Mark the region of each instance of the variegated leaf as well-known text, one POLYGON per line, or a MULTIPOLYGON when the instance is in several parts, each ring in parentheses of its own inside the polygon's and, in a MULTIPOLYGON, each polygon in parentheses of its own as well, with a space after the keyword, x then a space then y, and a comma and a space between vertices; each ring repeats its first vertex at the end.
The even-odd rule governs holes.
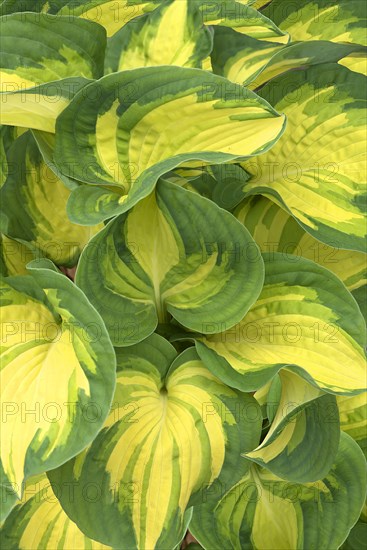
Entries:
POLYGON ((364 205, 366 173, 366 133, 364 129, 364 89, 367 78, 335 63, 312 66, 307 70, 290 71, 273 79, 262 88, 261 95, 288 116, 287 130, 282 138, 271 150, 257 159, 248 162, 243 166, 253 175, 246 185, 248 194, 263 194, 283 205, 301 224, 315 238, 329 245, 345 249, 365 251, 366 216, 364 205))
POLYGON ((6 125, 15 126, 26 129, 30 128, 47 132, 54 133, 56 120, 58 116, 66 107, 74 95, 91 81, 80 77, 72 77, 61 80, 45 84, 24 90, 5 93, 1 94, 0 99, 1 103, 0 116, 0 123, 6 125))
POLYGON ((76 76, 88 79, 98 78, 103 75, 104 52, 106 40, 105 31, 100 25, 83 19, 57 16, 41 13, 24 12, 3 16, 0 20, 2 31, 2 48, 0 62, 1 92, 20 92, 38 85, 76 76))
POLYGON ((57 498, 46 475, 42 474, 31 478, 26 483, 22 499, 15 507, 5 521, 0 530, 2 550, 41 550, 78 550, 108 550, 110 547, 96 542, 85 536, 79 529, 74 522, 70 520, 62 508, 57 498))
POLYGON ((190 524, 190 530, 203 546, 212 550, 222 550, 223 548, 257 550, 280 548, 286 550, 302 550, 314 548, 338 549, 346 538, 351 528, 357 520, 364 500, 367 482, 364 456, 356 443, 346 434, 342 434, 336 459, 330 471, 322 480, 304 484, 289 482, 256 465, 251 468, 234 487, 221 493, 216 503, 204 503, 194 508, 193 519, 190 524))
POLYGON ((278 252, 294 261, 297 267, 297 258, 302 257, 310 259, 335 273, 351 291, 359 288, 367 283, 367 255, 362 252, 340 249, 337 245, 333 246, 322 243, 306 232, 303 228, 285 209, 263 196, 254 196, 244 200, 235 212, 236 218, 243 223, 263 252, 278 252))
POLYGON ((156 333, 136 346, 117 350, 117 384, 113 407, 105 425, 91 446, 72 461, 49 473, 52 485, 65 488, 68 483, 73 483, 75 499, 71 501, 64 489, 59 495, 63 509, 86 535, 117 548, 175 548, 183 538, 191 512, 188 508, 195 503, 200 503, 215 481, 230 486, 235 472, 242 460, 240 453, 253 448, 260 437, 261 414, 254 398, 236 391, 223 384, 202 364, 193 348, 187 349, 177 357, 174 348, 156 333), (93 484, 100 497, 87 499, 83 498, 86 488, 93 484))
MULTIPOLYGON (((1 284, 1 388, 2 410, 1 426, 2 444, 1 456, 3 479, 0 484, 5 491, 21 496, 23 480, 30 476, 58 466, 75 455, 91 442, 102 425, 108 413, 115 385, 115 355, 101 317, 89 303, 81 291, 66 277, 56 272, 48 260, 34 262, 32 276, 5 277, 1 284)), ((12 503, 7 499, 1 514, 7 514, 7 505, 12 503)))
POLYGON ((350 44, 341 44, 318 40, 295 43, 285 45, 273 42, 266 42, 235 32, 230 28, 215 27, 214 34, 214 45, 211 57, 213 72, 223 76, 236 83, 242 83, 252 89, 258 88, 271 79, 290 70, 304 68, 308 66, 332 62, 338 62, 350 55, 359 55, 366 56, 367 49, 363 46, 350 44))
POLYGON ((340 436, 340 427, 338 409, 335 396, 324 393, 291 371, 283 368, 279 373, 280 383, 280 394, 278 403, 271 403, 271 390, 268 395, 268 417, 271 425, 260 445, 244 456, 278 476, 289 481, 302 483, 316 481, 327 475, 334 461, 338 448, 340 436), (275 413, 273 417, 269 418, 271 410, 269 405, 275 407, 275 413))
POLYGON ((208 28, 204 27, 202 17, 195 2, 188 0, 167 0, 152 12, 131 21, 125 25, 109 40, 106 54, 105 67, 106 74, 113 72, 147 66, 168 65, 175 65, 187 67, 201 67, 202 60, 208 56, 212 48, 212 34, 208 28))
POLYGON ((198 5, 204 21, 208 25, 217 25, 234 29, 237 33, 241 33, 261 40, 285 43, 289 42, 289 36, 287 32, 283 32, 276 26, 272 20, 268 18, 246 3, 233 0, 227 0, 224 2, 217 0, 210 2, 204 0, 200 0, 198 5))
POLYGON ((366 457, 367 455, 367 393, 363 393, 352 397, 342 396, 337 396, 337 402, 339 410, 341 429, 350 435, 360 446, 366 457))
POLYGON ((364 391, 366 383, 365 356, 365 323, 356 303, 341 281, 328 270, 309 260, 299 257, 285 256, 279 253, 264 253, 263 257, 265 264, 265 280, 264 287, 257 301, 240 323, 228 330, 220 332, 220 324, 216 325, 218 333, 197 338, 197 351, 205 363, 225 382, 246 391, 257 390, 269 381, 281 368, 286 367, 318 387, 330 393, 353 395, 364 391))
POLYGON ((88 243, 81 256, 75 280, 104 318, 114 345, 125 346, 142 340, 154 331, 158 323, 167 323, 172 317, 189 329, 204 333, 218 332, 217 323, 226 323, 230 327, 240 320, 259 295, 263 280, 263 265, 259 251, 245 228, 230 214, 206 199, 169 182, 159 181, 155 192, 139 203, 129 212, 114 219, 88 243))
POLYGON ((27 263, 34 259, 34 254, 27 246, 2 234, 0 236, 0 272, 2 276, 6 276, 25 275, 29 273, 26 268, 27 263))
POLYGON ((1 191, 1 208, 8 217, 6 235, 32 245, 38 255, 43 255, 59 265, 74 266, 77 262, 81 251, 92 236, 103 228, 102 224, 96 226, 88 227, 77 225, 69 221, 66 214, 66 205, 70 192, 44 161, 32 134, 29 130, 16 140, 8 151, 9 162, 12 167, 4 186, 1 191))
POLYGON ((160 176, 178 166, 193 160, 208 164, 221 163, 259 154, 271 147, 283 132, 285 120, 265 102, 249 91, 220 77, 198 69, 171 67, 168 72, 164 66, 142 68, 109 75, 81 90, 58 118, 56 132, 55 161, 61 171, 68 176, 86 183, 105 186, 83 185, 72 193, 69 203, 69 216, 74 221, 91 225, 127 210, 151 192, 160 176), (179 112, 180 132, 175 131, 179 112))
POLYGON ((355 43, 367 45, 365 28, 366 12, 366 3, 362 0, 338 0, 331 2, 327 0, 286 0, 272 0, 261 12, 268 17, 285 32, 291 35, 292 41, 313 40, 325 40, 344 43, 355 43))

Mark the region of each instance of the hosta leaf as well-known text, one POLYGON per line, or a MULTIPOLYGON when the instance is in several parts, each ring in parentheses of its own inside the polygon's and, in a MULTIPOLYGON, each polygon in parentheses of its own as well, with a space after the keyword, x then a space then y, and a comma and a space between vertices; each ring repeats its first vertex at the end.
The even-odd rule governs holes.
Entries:
POLYGON ((234 82, 248 85, 258 73, 262 71, 264 67, 278 50, 282 50, 285 46, 284 44, 260 40, 237 32, 230 28, 216 26, 214 30, 213 50, 211 54, 211 62, 214 73, 225 77, 234 82))
POLYGON ((347 249, 365 251, 365 209, 363 204, 365 191, 365 167, 366 133, 364 129, 364 89, 366 78, 339 65, 330 63, 312 67, 307 70, 291 71, 275 78, 262 88, 260 94, 288 116, 287 134, 269 152, 246 163, 245 167, 253 176, 246 185, 249 194, 264 194, 284 205, 313 236, 329 245, 347 249))
POLYGON ((131 21, 125 25, 109 40, 105 63, 105 72, 107 73, 147 66, 166 65, 175 65, 189 67, 201 67, 201 61, 209 55, 212 47, 212 35, 208 28, 204 27, 201 15, 197 8, 196 3, 189 0, 168 0, 152 12, 131 21))
POLYGON ((50 0, 3 0, 0 7, 0 15, 3 16, 18 12, 25 12, 25 11, 38 13, 44 10, 44 9, 48 4, 50 0))
POLYGON ((97 78, 103 75, 104 52, 106 40, 105 31, 100 25, 82 19, 27 12, 4 16, 0 20, 2 31, 2 48, 0 60, 0 74, 2 83, 1 92, 12 92, 21 91, 42 84, 74 76, 84 77, 88 79, 97 78))
POLYGON ((55 133, 55 125, 57 116, 61 113, 70 102, 75 93, 91 81, 80 77, 72 77, 57 81, 48 83, 25 90, 12 92, 1 94, 0 124, 16 126, 23 128, 30 128, 55 133))
POLYGON ((358 521, 351 531, 347 539, 343 545, 342 544, 341 550, 363 550, 366 548, 367 532, 367 523, 360 521, 358 521))
POLYGON ((66 205, 70 192, 44 161, 32 134, 29 130, 15 141, 11 147, 8 154, 12 169, 1 192, 2 206, 3 211, 8 215, 8 226, 6 232, 8 236, 28 242, 43 255, 60 265, 72 266, 76 264, 82 249, 89 240, 103 225, 88 227, 77 225, 68 220, 66 214, 66 205))
POLYGON ((359 306, 361 312, 366 322, 367 322, 367 285, 363 285, 363 286, 353 291, 352 294, 359 306))
POLYGON ((9 238, 5 235, 0 235, 0 273, 4 276, 24 275, 29 274, 26 268, 26 264, 34 259, 34 254, 30 249, 23 244, 9 238))
MULTIPOLYGON (((245 196, 244 187, 249 177, 246 171, 236 164, 224 164, 205 167, 201 170, 199 176, 178 181, 173 180, 176 184, 181 185, 186 189, 196 192, 210 199, 222 208, 230 211, 236 207, 245 196)), ((185 176, 183 169, 181 174, 185 176)))
POLYGON ((81 291, 66 277, 48 268, 51 262, 39 260, 35 263, 32 276, 22 276, 6 278, 2 281, 1 300, 2 309, 1 326, 2 338, 1 377, 2 419, 2 465, 5 476, 3 484, 20 496, 22 492, 21 486, 23 479, 59 465, 78 453, 91 442, 106 418, 113 394, 115 379, 115 356, 108 336, 100 316, 89 303, 81 291))
POLYGON ((9 172, 9 165, 8 152, 10 147, 17 137, 17 131, 20 129, 10 126, 1 125, 0 128, 0 189, 6 181, 7 176, 9 172))
POLYGON ((300 482, 306 482, 317 481, 326 475, 332 466, 338 449, 340 434, 339 416, 335 396, 325 394, 292 372, 284 369, 280 372, 281 390, 280 400, 269 430, 261 444, 254 450, 246 454, 247 458, 266 468, 274 474, 289 481, 300 482), (308 456, 311 448, 312 455, 308 456))
POLYGON ((169 71, 164 66, 137 69, 109 75, 82 90, 58 118, 56 136, 55 159, 61 171, 72 178, 91 184, 110 185, 118 186, 117 193, 105 189, 81 188, 73 192, 69 206, 71 220, 89 224, 109 218, 128 209, 152 191, 157 180, 161 175, 191 159, 213 164, 247 157, 266 151, 281 135, 286 121, 266 103, 251 92, 222 78, 197 69, 171 67, 169 71), (177 122, 179 112, 180 132, 176 132, 177 122))
POLYGON ((140 16, 146 12, 152 11, 155 7, 161 3, 161 0, 152 0, 148 1, 136 0, 121 0, 117 3, 116 0, 65 0, 50 0, 51 12, 61 15, 71 15, 97 22, 105 28, 108 37, 113 35, 124 25, 134 18, 140 16))
POLYGON ((262 12, 284 31, 289 33, 293 41, 308 40, 327 40, 337 42, 366 44, 365 22, 366 18, 366 3, 362 0, 339 0, 332 2, 328 0, 298 0, 294 2, 290 0, 273 0, 262 12))
POLYGON ((338 61, 339 64, 348 68, 353 71, 367 76, 367 59, 365 55, 356 53, 351 53, 342 59, 338 61))
POLYGON ((208 2, 200 0, 199 5, 202 14, 203 20, 207 25, 217 25, 235 29, 239 33, 243 33, 258 39, 283 43, 287 43, 289 39, 288 33, 282 31, 276 26, 272 20, 266 17, 255 9, 241 2, 232 0, 208 2))
POLYGON ((357 519, 365 497, 366 485, 365 461, 361 451, 353 440, 346 434, 342 434, 335 463, 330 471, 322 480, 303 484, 287 482, 255 464, 237 485, 221 494, 217 503, 204 504, 195 508, 190 530, 203 546, 212 550, 221 550, 225 548, 239 550, 253 550, 280 548, 287 550, 304 550, 314 548, 335 550, 340 547, 357 519))
POLYGON ((198 338, 197 347, 199 354, 213 372, 227 383, 246 391, 256 390, 266 383, 283 367, 287 367, 318 387, 332 393, 353 394, 360 393, 366 385, 364 353, 365 337, 364 321, 356 303, 341 281, 329 271, 313 262, 299 257, 295 259, 278 253, 264 253, 263 257, 265 264, 265 284, 259 298, 239 324, 223 332, 198 338))
POLYGON ((256 245, 242 225, 231 215, 206 199, 170 183, 162 181, 157 184, 156 191, 138 204, 130 211, 113 220, 90 241, 81 256, 76 276, 77 282, 104 318, 114 344, 125 346, 140 341, 154 331, 158 323, 168 322, 171 314, 179 323, 190 329, 206 333, 217 332, 217 323, 223 322, 231 326, 240 320, 261 291, 263 279, 263 264, 256 245))
MULTIPOLYGON (((353 55, 359 55, 366 56, 367 49, 364 46, 352 44, 342 44, 318 40, 305 42, 291 43, 281 49, 277 50, 268 62, 248 86, 251 89, 256 89, 273 78, 288 71, 298 69, 303 69, 308 66, 319 65, 326 63, 336 62, 342 65, 348 66, 348 62, 342 61, 353 55)), ((350 69, 354 63, 349 63, 350 69)))
POLYGON ((7 15, 12 13, 28 11, 62 15, 70 18, 75 16, 97 23, 105 27, 108 36, 112 35, 120 29, 125 24, 132 19, 152 10, 161 3, 161 0, 152 0, 148 2, 139 0, 96 0, 3 0, 0 9, 1 15, 7 15))
POLYGON ((242 83, 252 89, 256 89, 272 78, 287 71, 324 63, 337 62, 351 54, 356 53, 366 56, 366 48, 359 45, 341 44, 318 40, 285 45, 272 42, 265 42, 236 32, 231 29, 219 27, 215 27, 213 51, 211 55, 211 59, 214 73, 224 76, 233 82, 242 83))
POLYGON ((366 264, 367 256, 362 252, 340 249, 337 245, 330 246, 319 241, 305 231, 302 227, 287 211, 265 197, 259 196, 254 196, 245 200, 236 210, 235 215, 248 229, 263 252, 280 252, 291 260, 293 255, 294 265, 297 266, 297 260, 300 256, 310 259, 332 271, 339 277, 350 290, 358 289, 367 282, 367 269, 366 264))
POLYGON ((79 183, 71 178, 67 177, 59 170, 54 161, 55 134, 48 132, 37 130, 32 130, 32 133, 45 163, 52 171, 66 186, 68 188, 72 190, 78 187, 79 183))
POLYGON ((105 425, 91 446, 74 460, 48 474, 54 487, 64 487, 70 482, 75 488, 73 500, 69 499, 64 489, 60 494, 61 504, 67 513, 88 536, 117 548, 174 548, 182 540, 190 514, 187 507, 201 500, 217 477, 229 487, 245 446, 249 450, 255 446, 260 434, 261 417, 259 409, 253 397, 238 392, 221 383, 201 362, 193 348, 187 349, 175 359, 176 351, 167 341, 155 334, 136 346, 117 350, 117 384, 113 407, 105 425), (94 499, 83 499, 83 490, 92 483, 100 495, 94 499))
POLYGON ((365 393, 351 397, 343 396, 338 396, 337 399, 340 417, 340 423, 341 429, 350 435, 357 442, 364 452, 365 456, 367 456, 367 395, 365 393))
POLYGON ((43 474, 30 478, 26 484, 22 501, 18 503, 7 518, 0 531, 2 542, 2 550, 51 550, 100 550, 108 550, 109 547, 94 541, 85 536, 74 523, 70 520, 61 507, 46 475, 43 474))

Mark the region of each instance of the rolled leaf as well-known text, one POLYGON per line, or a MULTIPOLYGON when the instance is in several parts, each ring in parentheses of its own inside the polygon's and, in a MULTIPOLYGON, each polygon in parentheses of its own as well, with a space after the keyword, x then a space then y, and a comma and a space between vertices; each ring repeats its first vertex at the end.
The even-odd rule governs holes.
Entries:
POLYGON ((289 481, 300 482, 307 482, 316 481, 327 475, 335 459, 338 448, 340 436, 340 428, 338 410, 335 396, 325 394, 302 379, 297 375, 284 369, 280 373, 281 393, 275 416, 271 421, 271 427, 260 445, 245 456, 280 477, 289 481), (308 456, 311 448, 313 456, 308 456))
POLYGON ((261 550, 265 548, 281 548, 285 550, 300 550, 312 548, 326 548, 335 550, 341 546, 358 517, 364 500, 366 488, 366 473, 364 457, 357 444, 346 434, 342 434, 336 459, 331 470, 322 480, 311 483, 300 484, 287 482, 257 465, 252 466, 249 472, 232 489, 221 494, 217 503, 204 503, 194 508, 193 518, 190 524, 190 531, 203 546, 212 550, 220 550, 224 548, 261 550))

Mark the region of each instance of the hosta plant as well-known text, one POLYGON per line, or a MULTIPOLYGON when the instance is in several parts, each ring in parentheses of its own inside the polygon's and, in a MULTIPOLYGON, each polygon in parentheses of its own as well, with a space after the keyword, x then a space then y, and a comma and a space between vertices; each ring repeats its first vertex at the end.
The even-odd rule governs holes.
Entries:
POLYGON ((2 0, 1 13, 1 219, 1 548, 11 550, 134 550, 223 550, 363 550, 366 538, 366 310, 365 197, 366 3, 362 0, 247 0, 2 0))

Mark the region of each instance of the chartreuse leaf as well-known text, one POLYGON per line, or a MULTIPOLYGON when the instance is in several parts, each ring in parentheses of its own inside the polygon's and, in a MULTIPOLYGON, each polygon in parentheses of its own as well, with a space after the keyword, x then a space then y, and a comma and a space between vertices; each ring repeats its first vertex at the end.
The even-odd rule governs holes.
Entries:
MULTIPOLYGON (((2 307, 1 326, 1 352, 2 446, 1 460, 4 477, 1 484, 21 497, 23 479, 59 465, 78 453, 91 442, 102 425, 108 413, 115 385, 115 355, 101 317, 88 302, 83 294, 68 278, 49 268, 54 265, 46 259, 34 263, 32 275, 4 278, 1 283, 1 303, 2 307)), ((8 512, 4 505, 2 513, 8 512)))
POLYGON ((195 2, 188 0, 168 0, 152 12, 131 21, 125 25, 109 40, 105 63, 105 72, 107 73, 147 66, 166 65, 175 65, 189 67, 201 67, 201 61, 209 55, 212 47, 212 34, 208 28, 204 27, 202 17, 195 2))
POLYGON ((155 334, 139 344, 123 349, 117 349, 117 384, 113 407, 104 427, 90 447, 74 459, 48 474, 53 486, 65 488, 69 482, 74 488, 74 499, 69 499, 64 489, 58 493, 61 503, 68 515, 86 535, 114 547, 158 549, 173 548, 182 540, 191 513, 188 507, 200 502, 215 480, 230 486, 236 471, 242 461, 240 453, 253 448, 259 439, 261 426, 260 410, 253 397, 234 390, 219 381, 198 358, 194 348, 189 348, 177 357, 174 347, 161 337, 155 334), (98 498, 84 498, 86 487, 92 483, 98 491, 98 498))
POLYGON ((366 45, 365 21, 366 17, 366 3, 362 0, 339 0, 332 2, 328 0, 298 0, 294 2, 290 0, 272 0, 269 5, 264 8, 262 13, 273 21, 281 30, 290 34, 293 41, 310 40, 325 40, 346 43, 356 43, 366 45))
POLYGON ((251 89, 255 89, 276 76, 293 69, 330 62, 338 62, 351 54, 366 55, 366 48, 360 45, 342 44, 318 40, 284 45, 271 42, 265 42, 236 32, 229 28, 215 27, 213 50, 211 56, 212 65, 214 73, 224 76, 233 82, 242 83, 251 89))
POLYGON ((127 210, 152 191, 156 182, 161 175, 190 160, 202 161, 210 164, 231 161, 263 152, 273 145, 283 131, 285 120, 267 103, 251 92, 222 78, 197 69, 178 67, 171 67, 169 71, 164 67, 148 67, 111 74, 81 90, 57 120, 55 160, 61 171, 68 176, 86 183, 117 186, 117 191, 83 186, 73 192, 69 204, 69 215, 73 221, 92 224, 127 210), (180 120, 180 132, 177 132, 177 112, 180 120))
POLYGON ((275 53, 257 74, 255 80, 248 84, 250 89, 254 89, 258 88, 273 78, 290 70, 305 68, 309 66, 335 62, 352 68, 354 62, 349 62, 345 61, 351 56, 357 56, 359 61, 360 56, 366 57, 367 48, 357 44, 342 44, 330 42, 322 40, 316 40, 296 43, 291 43, 281 49, 278 49, 275 53))
MULTIPOLYGON (((269 0, 255 0, 254 4, 253 2, 253 7, 256 9, 260 9, 264 7, 265 5, 269 3, 269 0)), ((8 1, 12 1, 10 0, 5 0, 8 1)), ((17 0, 19 1, 21 0, 17 0)))
POLYGON ((159 323, 167 323, 171 316, 187 328, 204 333, 218 332, 217 321, 232 326, 242 318, 261 291, 263 280, 263 263, 257 247, 245 228, 230 214, 206 199, 168 182, 160 181, 155 192, 139 203, 129 212, 114 219, 88 243, 81 256, 76 275, 76 281, 103 317, 114 344, 120 346, 130 345, 143 339, 153 332, 159 323))
POLYGON ((300 482, 307 482, 316 481, 324 477, 329 471, 334 461, 338 448, 340 436, 340 429, 338 411, 335 395, 325 394, 289 370, 284 369, 280 372, 281 388, 281 394, 277 410, 272 422, 270 429, 261 444, 254 450, 246 454, 246 457, 269 470, 274 474, 289 481, 300 482), (312 448, 312 456, 307 456, 312 448))
POLYGON ((34 254, 28 247, 21 243, 6 236, 1 234, 0 237, 0 273, 4 276, 24 275, 29 274, 26 268, 27 263, 34 259, 34 254))
POLYGON ((31 244, 40 253, 49 258, 59 265, 72 266, 76 264, 81 251, 92 235, 104 227, 103 225, 88 227, 77 225, 69 221, 66 214, 66 205, 70 192, 44 161, 32 133, 28 131, 14 142, 9 151, 9 162, 12 168, 1 192, 2 208, 8 217, 7 235, 31 244))
POLYGON ((357 442, 367 456, 367 397, 365 393, 351 397, 343 396, 337 396, 337 402, 339 410, 341 429, 350 435, 357 442))
POLYGON ((285 46, 284 44, 260 40, 245 34, 241 34, 230 28, 218 26, 214 28, 213 50, 211 54, 211 60, 212 68, 214 73, 225 77, 234 82, 248 85, 254 78, 265 66, 278 50, 282 50, 285 46))
POLYGON ((265 264, 265 281, 263 289, 256 303, 236 326, 222 332, 218 323, 218 333, 197 338, 197 349, 199 354, 213 372, 227 383, 246 391, 256 390, 265 384, 283 367, 290 369, 314 385, 331 393, 350 395, 361 393, 366 384, 364 355, 365 335, 365 323, 356 303, 341 281, 328 270, 309 260, 299 257, 296 262, 291 258, 278 253, 264 253, 263 257, 265 264))
POLYGON ((319 241, 309 234, 303 228, 285 209, 263 196, 252 196, 242 202, 235 211, 235 217, 245 225, 263 252, 280 252, 291 261, 294 260, 294 266, 297 267, 298 258, 302 256, 314 261, 335 273, 351 291, 358 288, 367 283, 367 268, 366 263, 367 257, 365 253, 352 250, 344 250, 339 248, 336 243, 330 246, 319 241))
POLYGON ((366 473, 364 457, 357 444, 346 434, 342 433, 336 459, 329 473, 321 480, 304 484, 289 482, 276 476, 269 471, 254 464, 236 485, 223 491, 216 502, 208 502, 194 508, 193 518, 190 524, 190 531, 204 547, 213 550, 222 550, 222 548, 257 550, 279 548, 286 550, 304 550, 312 548, 321 548, 337 550, 346 538, 350 529, 357 520, 364 500, 366 488, 366 473))
POLYGON ((11 14, 0 18, 0 22, 2 30, 2 49, 0 61, 1 91, 6 92, 21 91, 42 84, 74 76, 83 77, 87 79, 98 78, 103 75, 104 52, 106 41, 105 30, 98 24, 82 19, 27 12, 11 14))
POLYGON ((81 77, 72 77, 61 80, 45 84, 24 90, 6 93, 1 94, 0 99, 1 104, 0 115, 0 124, 15 126, 22 128, 29 128, 54 133, 55 129, 56 118, 65 108, 70 102, 75 93, 92 81, 81 77))
POLYGON ((114 0, 50 0, 51 13, 57 13, 60 15, 71 15, 97 22, 105 28, 108 37, 114 35, 120 28, 131 20, 151 11, 161 3, 161 0, 152 0, 148 1, 136 0, 121 0, 117 2, 114 0))
POLYGON ((275 25, 273 21, 246 3, 232 0, 208 2, 204 0, 200 0, 198 4, 200 10, 202 14, 203 20, 207 25, 218 25, 235 29, 236 32, 245 34, 261 40, 272 41, 286 44, 289 40, 288 32, 284 32, 275 25))
POLYGON ((23 497, 6 519, 0 531, 2 541, 1 548, 5 550, 54 550, 100 550, 107 550, 109 547, 88 538, 81 532, 74 522, 70 520, 63 510, 51 485, 46 474, 31 477, 25 485, 23 497))
POLYGON ((291 71, 272 80, 262 88, 261 95, 288 116, 287 132, 282 140, 267 153, 246 163, 245 167, 253 176, 245 186, 249 194, 264 194, 282 204, 313 237, 329 245, 347 249, 365 251, 365 209, 363 205, 365 190, 365 164, 366 136, 363 122, 365 77, 333 63, 311 67, 307 70, 291 71))
POLYGON ((356 53, 352 53, 348 55, 342 59, 338 61, 339 64, 348 68, 353 71, 367 76, 367 60, 366 56, 357 52, 356 53))
POLYGON ((106 30, 108 36, 111 36, 130 20, 152 10, 163 1, 161 0, 152 0, 148 2, 139 0, 101 0, 4 0, 0 8, 1 15, 4 15, 12 13, 25 11, 44 12, 72 17, 76 16, 102 25, 106 30))

